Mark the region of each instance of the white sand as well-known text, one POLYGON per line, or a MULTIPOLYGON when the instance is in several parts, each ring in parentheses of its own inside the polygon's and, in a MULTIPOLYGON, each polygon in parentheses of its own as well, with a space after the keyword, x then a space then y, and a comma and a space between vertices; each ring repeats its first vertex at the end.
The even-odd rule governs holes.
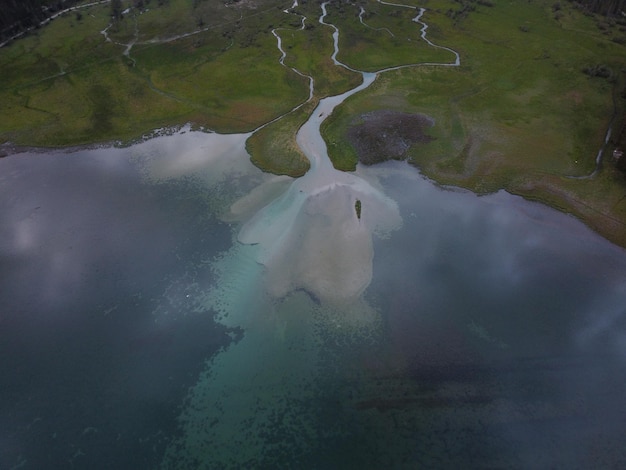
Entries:
MULTIPOLYGON (((283 297, 293 290, 304 289, 323 302, 336 303, 358 298, 372 281, 373 246, 372 235, 386 233, 399 227, 402 222, 396 203, 357 175, 336 171, 328 158, 326 145, 319 132, 320 123, 347 97, 372 84, 375 74, 364 74, 364 80, 360 86, 341 95, 323 99, 299 132, 296 141, 311 163, 311 168, 305 176, 293 182, 289 188, 265 206, 246 222, 237 237, 242 243, 260 245, 258 261, 266 267, 267 290, 275 297, 283 297), (361 219, 357 217, 355 206, 357 200, 361 201, 361 219)), ((240 211, 247 203, 243 201, 233 206, 233 211, 240 211)), ((259 195, 271 194, 271 190, 260 190, 259 195)))
POLYGON ((275 297, 282 297, 297 289, 304 289, 323 301, 339 302, 358 297, 371 282, 372 274, 373 247, 372 236, 376 234, 384 234, 399 227, 402 222, 395 203, 365 181, 354 175, 325 168, 295 181, 286 191, 254 215, 241 229, 238 238, 244 244, 259 244, 258 261, 266 267, 267 290, 275 297), (357 199, 362 202, 361 220, 357 216, 355 206, 357 199))

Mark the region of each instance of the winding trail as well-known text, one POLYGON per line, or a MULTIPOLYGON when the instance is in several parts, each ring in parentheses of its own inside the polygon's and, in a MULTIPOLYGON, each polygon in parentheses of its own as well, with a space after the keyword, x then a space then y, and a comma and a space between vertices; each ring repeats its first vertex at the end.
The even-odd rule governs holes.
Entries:
MULTIPOLYGON (((447 66, 460 66, 460 57, 457 52, 447 47, 436 45, 426 38, 428 25, 420 20, 426 10, 422 7, 413 21, 422 25, 421 32, 421 38, 431 46, 451 52, 456 57, 453 63, 418 63, 396 66, 383 69, 376 72, 366 72, 357 70, 341 62, 337 58, 339 51, 339 30, 334 24, 324 22, 327 15, 326 5, 328 1, 321 4, 322 14, 319 19, 319 23, 332 27, 334 48, 331 58, 335 65, 343 67, 353 72, 361 74, 363 81, 359 86, 342 94, 322 99, 307 122, 302 126, 297 135, 298 144, 311 163, 311 172, 320 171, 327 172, 333 167, 328 155, 326 145, 320 133, 320 127, 323 121, 331 114, 333 110, 350 96, 363 90, 373 83, 379 74, 404 68, 428 65, 447 66)), ((379 0, 379 2, 388 5, 407 8, 414 8, 408 6, 383 2, 379 0)))
MULTIPOLYGON (((286 113, 260 126, 252 132, 252 134, 265 127, 296 111, 314 98, 314 78, 311 76, 303 73, 294 67, 290 67, 284 63, 287 56, 286 52, 282 47, 282 39, 278 32, 282 30, 290 30, 286 28, 275 28, 271 31, 273 36, 277 39, 277 46, 281 55, 279 62, 281 65, 291 70, 302 77, 308 79, 309 83, 309 95, 307 99, 294 107, 286 113)), ((297 15, 301 17, 301 27, 294 31, 302 31, 305 27, 306 16, 302 15, 297 15)), ((289 9, 295 9, 298 5, 298 0, 294 0, 294 2, 290 8, 283 10, 284 13, 293 14, 289 9)))
MULTIPOLYGON (((428 25, 420 20, 426 10, 422 7, 413 21, 422 25, 420 37, 432 47, 441 49, 451 52, 455 58, 454 62, 448 63, 418 63, 401 65, 382 69, 376 72, 364 72, 353 68, 341 62, 337 58, 339 51, 339 29, 331 23, 326 23, 325 19, 328 13, 326 8, 328 1, 321 4, 322 14, 319 19, 319 23, 332 28, 333 45, 334 49, 331 58, 334 64, 351 71, 362 75, 362 83, 357 87, 342 94, 322 99, 310 117, 297 134, 297 143, 310 162, 312 172, 318 168, 323 169, 332 165, 328 156, 326 146, 319 131, 321 124, 332 112, 335 108, 350 96, 363 90, 371 85, 379 74, 404 68, 429 65, 442 66, 460 66, 460 55, 451 48, 434 44, 426 36, 428 25)), ((280 37, 274 28, 272 32, 278 41, 278 47, 281 54, 279 61, 281 65, 285 66, 286 53, 283 49, 280 37)), ((308 101, 312 98, 314 91, 314 82, 313 78, 300 72, 296 68, 290 67, 294 72, 310 79, 310 93, 308 101)), ((392 6, 407 8, 415 8, 410 6, 379 1, 380 3, 392 6)), ((360 6, 360 16, 361 20, 365 10, 360 6)), ((306 17, 302 16, 302 25, 303 30, 306 17)), ((291 8, 295 8, 298 4, 296 0, 291 8)), ((274 122, 284 116, 280 116, 269 123, 274 122)), ((259 126, 260 130, 270 123, 259 126)), ((293 109, 301 107, 303 103, 293 109)))
POLYGON ((618 107, 614 106, 614 112, 607 129, 603 143, 597 153, 595 160, 595 165, 594 169, 591 173, 587 175, 577 176, 566 176, 567 178, 572 179, 585 180, 594 178, 599 172, 601 170, 604 154, 608 146, 612 133, 613 128, 617 115, 617 108, 618 107))
POLYGON ((373 30, 378 31, 384 31, 388 33, 391 37, 395 37, 395 36, 392 31, 387 28, 375 28, 369 25, 364 21, 363 17, 366 12, 366 10, 361 6, 360 5, 359 18, 360 22, 366 27, 373 30))
MULTIPOLYGON (((318 22, 332 28, 334 48, 331 59, 337 65, 362 75, 362 84, 342 94, 323 98, 296 135, 297 144, 310 162, 310 169, 304 176, 293 181, 284 193, 270 201, 242 226, 238 238, 242 244, 257 245, 256 261, 265 267, 268 292, 279 299, 294 290, 303 289, 324 303, 336 304, 354 301, 362 294, 371 281, 373 269, 373 235, 384 237, 401 226, 402 222, 396 202, 357 174, 336 170, 329 159, 326 144, 320 133, 320 125, 345 99, 369 87, 382 72, 426 65, 457 66, 461 63, 458 53, 446 47, 436 45, 426 39, 427 25, 420 20, 425 11, 421 9, 413 21, 422 25, 421 36, 429 45, 452 52, 456 59, 450 63, 418 63, 391 67, 375 72, 365 72, 354 69, 338 60, 340 32, 335 25, 325 22, 327 11, 327 1, 321 5, 322 12, 318 22)), ((280 63, 284 66, 285 55, 279 35, 274 31, 281 54, 280 63)))

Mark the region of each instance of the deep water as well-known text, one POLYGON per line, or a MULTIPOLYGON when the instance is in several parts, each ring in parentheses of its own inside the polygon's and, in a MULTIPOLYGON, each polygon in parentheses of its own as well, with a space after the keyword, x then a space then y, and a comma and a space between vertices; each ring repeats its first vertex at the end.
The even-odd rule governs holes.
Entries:
POLYGON ((626 252, 601 238, 571 217, 502 192, 480 197, 466 191, 437 187, 405 163, 395 162, 360 168, 342 185, 316 190, 311 179, 300 183, 262 173, 249 163, 243 137, 183 132, 126 148, 21 154, 0 159, 0 468, 224 469, 229 468, 620 468, 626 466, 626 401, 626 252), (353 269, 366 271, 353 277, 367 286, 342 297, 342 279, 353 269), (386 231, 376 224, 388 209, 396 215, 386 231), (353 212, 355 194, 364 194, 361 220, 353 212), (350 257, 342 257, 336 246, 348 247, 350 257), (290 197, 310 191, 303 203, 290 197), (267 233, 279 238, 267 249, 267 233))

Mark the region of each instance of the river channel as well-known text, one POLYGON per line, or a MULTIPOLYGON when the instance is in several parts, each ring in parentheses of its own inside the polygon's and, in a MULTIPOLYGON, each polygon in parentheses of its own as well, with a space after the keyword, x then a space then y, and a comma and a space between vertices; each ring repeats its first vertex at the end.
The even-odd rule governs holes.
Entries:
POLYGON ((342 100, 373 82, 376 74, 364 74, 363 85, 345 95, 324 99, 298 134, 297 141, 311 162, 311 171, 299 179, 264 174, 251 164, 244 144, 249 135, 222 135, 179 129, 126 148, 23 153, 0 159, 0 468, 323 469, 342 468, 620 468, 626 466, 626 379, 626 254, 568 215, 503 192, 480 197, 467 191, 438 186, 404 162, 388 162, 346 173, 332 169, 318 126, 342 100))

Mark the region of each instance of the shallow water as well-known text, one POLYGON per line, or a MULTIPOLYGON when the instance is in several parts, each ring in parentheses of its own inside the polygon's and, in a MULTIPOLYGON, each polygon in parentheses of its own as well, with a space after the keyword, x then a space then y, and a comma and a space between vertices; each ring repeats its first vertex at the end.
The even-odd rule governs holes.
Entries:
POLYGON ((246 137, 184 132, 127 148, 12 156, 0 160, 0 467, 10 468, 619 468, 626 462, 622 439, 626 432, 626 253, 594 234, 575 219, 503 192, 486 196, 436 186, 406 164, 396 162, 360 169, 338 183, 324 186, 318 178, 295 180, 263 174, 250 164, 243 146, 246 137), (354 211, 355 194, 363 200, 361 220, 354 211))

